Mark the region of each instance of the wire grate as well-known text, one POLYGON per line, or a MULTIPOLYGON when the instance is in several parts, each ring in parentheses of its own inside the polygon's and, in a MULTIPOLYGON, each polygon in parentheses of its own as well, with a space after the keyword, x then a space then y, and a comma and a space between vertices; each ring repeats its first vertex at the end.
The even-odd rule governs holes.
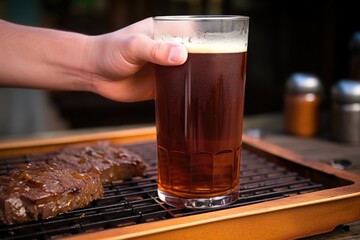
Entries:
MULTIPOLYGON (((113 228, 123 227, 150 222, 188 216, 216 210, 206 209, 202 210, 178 209, 170 206, 160 201, 157 196, 157 177, 156 148, 155 141, 130 145, 126 145, 126 148, 142 156, 149 165, 145 177, 138 177, 128 181, 120 181, 104 186, 105 191, 104 198, 93 202, 85 208, 77 209, 50 219, 13 226, 0 225, 0 239, 51 239, 113 228)), ((320 190, 324 188, 321 184, 312 181, 273 162, 245 149, 242 154, 240 189, 240 197, 238 201, 224 208, 232 208, 286 197, 320 190)), ((24 156, 0 159, 0 174, 5 174, 8 170, 16 167, 20 164, 38 160, 24 156)))

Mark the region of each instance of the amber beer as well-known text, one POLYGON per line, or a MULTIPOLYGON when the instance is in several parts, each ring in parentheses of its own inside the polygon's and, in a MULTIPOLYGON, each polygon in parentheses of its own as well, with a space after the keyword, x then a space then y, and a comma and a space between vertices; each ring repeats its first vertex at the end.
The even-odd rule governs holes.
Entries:
POLYGON ((213 207, 225 205, 237 200, 239 193, 239 181, 241 153, 244 91, 246 71, 246 48, 231 47, 231 44, 224 47, 221 43, 193 44, 188 49, 188 58, 184 65, 174 67, 162 66, 156 66, 156 116, 158 163, 158 189, 159 197, 171 205, 194 208, 213 207))

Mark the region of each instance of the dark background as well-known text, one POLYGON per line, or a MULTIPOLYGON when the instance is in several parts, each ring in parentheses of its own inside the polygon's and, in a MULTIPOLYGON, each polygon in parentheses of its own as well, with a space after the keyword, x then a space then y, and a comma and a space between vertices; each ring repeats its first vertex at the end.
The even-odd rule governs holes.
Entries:
MULTIPOLYGON (((22 1, 8 0, 3 2, 1 12, 5 19, 22 23, 18 18, 13 18, 13 14, 27 14, 27 4, 36 4, 37 13, 40 17, 39 26, 79 32, 92 35, 96 35, 113 31, 145 18, 157 15, 182 14, 234 14, 250 16, 250 28, 245 107, 245 115, 251 115, 278 112, 283 110, 284 85, 287 77, 294 72, 309 72, 318 75, 322 82, 324 89, 324 100, 321 108, 328 109, 330 103, 329 90, 338 79, 355 77, 349 75, 352 50, 348 46, 354 33, 360 29, 360 15, 357 1, 349 0, 331 0, 327 1, 301 0, 286 1, 282 0, 200 0, 196 1, 186 0, 161 1, 141 0, 76 0, 70 1, 62 0, 42 0, 22 1)), ((127 104, 114 102, 90 93, 79 92, 50 92, 51 100, 62 116, 69 124, 69 128, 78 128, 121 125, 154 122, 154 101, 127 104)))

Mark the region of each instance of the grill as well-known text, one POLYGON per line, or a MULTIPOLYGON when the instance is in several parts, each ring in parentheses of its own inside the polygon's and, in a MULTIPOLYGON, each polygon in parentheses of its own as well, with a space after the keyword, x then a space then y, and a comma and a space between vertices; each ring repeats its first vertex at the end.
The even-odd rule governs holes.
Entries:
MULTIPOLYGON (((309 171, 308 167, 301 166, 296 163, 287 161, 267 152, 260 151, 255 147, 245 144, 242 156, 239 200, 229 206, 220 209, 212 210, 206 209, 202 210, 180 209, 172 207, 162 202, 157 196, 157 178, 156 145, 153 141, 125 144, 126 148, 140 155, 145 159, 149 166, 145 176, 126 181, 120 181, 104 186, 105 191, 104 198, 93 202, 88 207, 72 211, 47 220, 41 220, 20 225, 10 226, 0 225, 0 239, 49 239, 79 236, 86 234, 97 233, 103 230, 125 228, 172 219, 179 219, 209 213, 229 209, 242 209, 240 207, 282 199, 288 199, 297 196, 353 184, 354 182, 341 178, 335 179, 330 173, 326 178, 318 176, 324 175, 317 170, 309 171)), ((37 160, 26 155, 19 156, 0 157, 0 175, 20 164, 37 160)))

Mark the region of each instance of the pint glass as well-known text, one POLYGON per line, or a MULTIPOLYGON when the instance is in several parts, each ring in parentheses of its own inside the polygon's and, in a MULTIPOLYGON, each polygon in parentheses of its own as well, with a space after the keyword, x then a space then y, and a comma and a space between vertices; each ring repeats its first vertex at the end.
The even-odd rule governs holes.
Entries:
POLYGON ((212 208, 227 205, 237 200, 239 195, 239 182, 242 140, 243 114, 249 18, 244 16, 160 16, 154 18, 154 39, 158 41, 181 44, 187 48, 189 58, 182 66, 156 66, 156 119, 158 166, 158 195, 160 199, 175 207, 200 208, 212 208))

